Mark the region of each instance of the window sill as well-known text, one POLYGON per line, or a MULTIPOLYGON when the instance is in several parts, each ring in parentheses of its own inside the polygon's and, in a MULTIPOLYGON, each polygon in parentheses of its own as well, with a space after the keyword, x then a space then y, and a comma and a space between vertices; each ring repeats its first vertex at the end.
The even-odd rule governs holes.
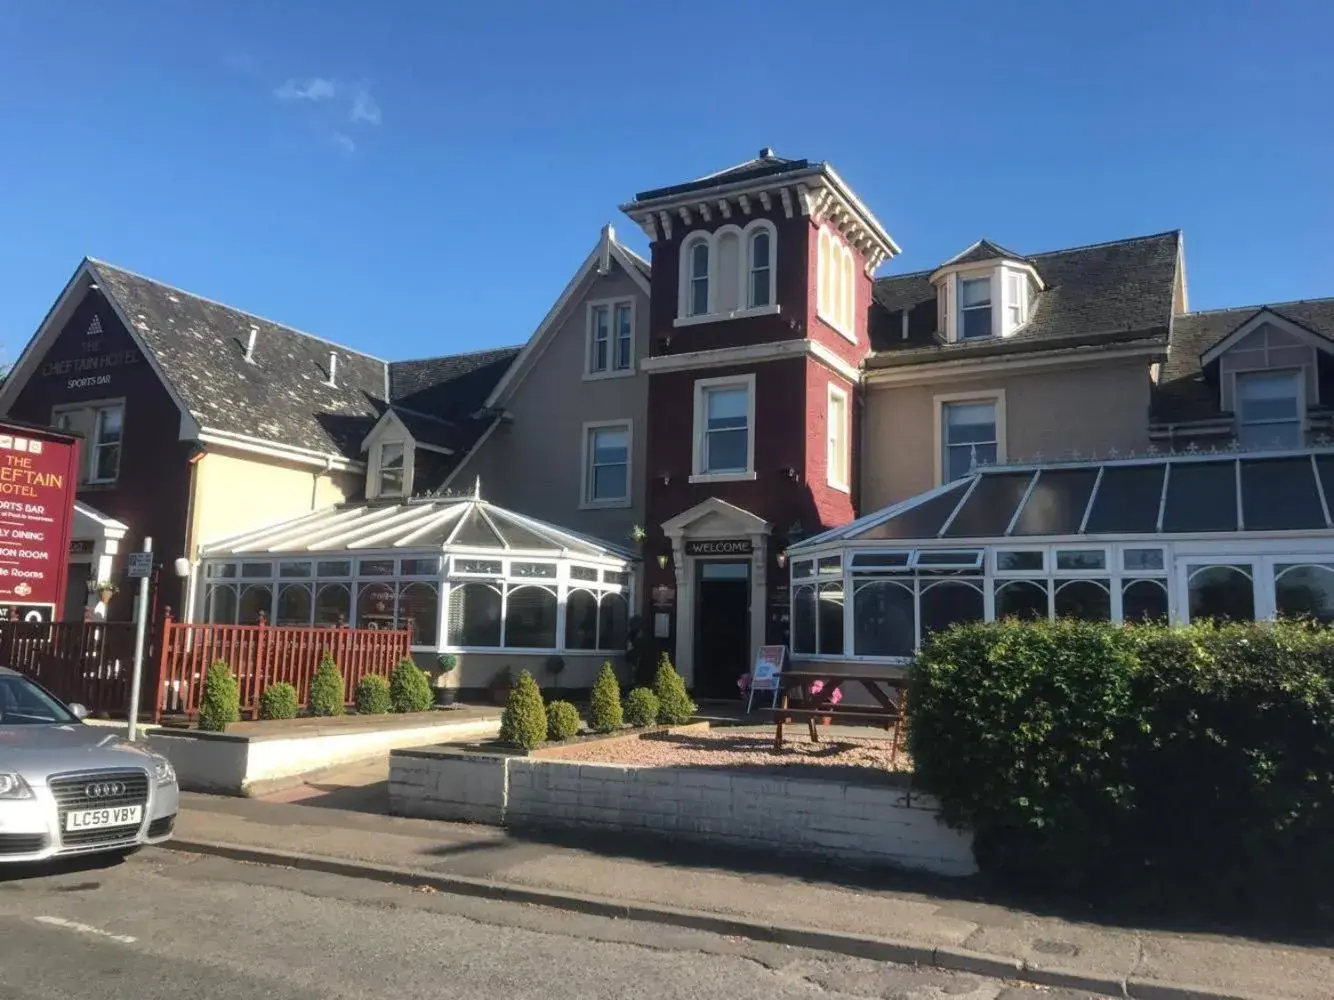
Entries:
POLYGON ((687 481, 692 484, 699 484, 725 482, 752 481, 757 480, 757 474, 754 470, 746 472, 708 473, 692 474, 687 481))
POLYGON ((780 314, 781 310, 779 305, 774 304, 766 306, 756 307, 724 313, 713 313, 690 316, 678 316, 673 322, 673 327, 682 327, 712 323, 723 322, 731 320, 780 314))
POLYGON ((857 338, 855 333, 849 331, 840 324, 836 322, 825 314, 817 310, 817 317, 820 321, 853 344, 857 344, 857 338))
POLYGON ((628 498, 624 498, 613 500, 582 500, 579 506, 580 510, 626 509, 631 507, 633 502, 628 498))
POLYGON ((630 377, 636 374, 636 370, 633 364, 629 368, 621 369, 612 369, 604 371, 587 371, 582 375, 583 381, 595 381, 630 377))
POLYGON ((850 495, 851 492, 850 485, 831 480, 827 480, 828 487, 837 491, 850 495))

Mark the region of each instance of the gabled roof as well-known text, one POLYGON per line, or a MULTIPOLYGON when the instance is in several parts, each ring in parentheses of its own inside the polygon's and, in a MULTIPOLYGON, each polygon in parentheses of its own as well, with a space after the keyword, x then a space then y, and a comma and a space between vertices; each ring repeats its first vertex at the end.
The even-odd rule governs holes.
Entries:
POLYGON ((549 339, 559 328, 566 311, 577 299, 587 282, 597 274, 604 260, 610 265, 613 261, 623 269, 647 298, 651 293, 651 268, 647 261, 630 251, 616 238, 614 228, 609 224, 603 227, 598 242, 564 288, 561 294, 505 372, 492 387, 484 402, 484 408, 500 407, 515 392, 528 372, 544 350, 549 339))
POLYGON ((1032 300, 1028 322, 1009 338, 945 344, 936 329, 936 290, 929 280, 934 270, 880 278, 875 283, 871 330, 874 353, 866 362, 869 368, 925 363, 963 357, 1055 349, 1073 344, 1136 342, 1167 335, 1172 316, 1174 284, 1179 260, 1180 231, 1172 231, 1153 235, 1015 257, 1034 266, 1046 285, 1032 300), (902 339, 899 315, 906 308, 910 313, 909 338, 902 339))
POLYGON ((1202 362, 1207 352, 1264 312, 1294 324, 1316 336, 1334 343, 1334 297, 1263 305, 1254 305, 1191 313, 1175 316, 1167 357, 1162 366, 1154 393, 1152 411, 1154 421, 1162 423, 1177 423, 1222 418, 1217 390, 1203 379, 1202 362))
POLYGON ((1007 249, 984 238, 978 241, 954 257, 946 261, 941 267, 979 262, 995 259, 1005 259, 1019 261, 1027 261, 1025 257, 1007 249))

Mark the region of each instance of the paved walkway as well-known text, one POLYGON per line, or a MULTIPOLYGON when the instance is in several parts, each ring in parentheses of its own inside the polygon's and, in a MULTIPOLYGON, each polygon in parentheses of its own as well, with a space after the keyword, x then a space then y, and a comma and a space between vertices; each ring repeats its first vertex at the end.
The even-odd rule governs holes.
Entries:
POLYGON ((1334 949, 1329 941, 1313 944, 1258 940, 1188 929, 1135 928, 1095 922, 1086 915, 1026 912, 986 898, 973 882, 800 864, 772 857, 678 845, 644 844, 580 834, 539 840, 484 826, 412 820, 377 815, 375 771, 366 768, 360 785, 340 785, 332 774, 300 804, 186 794, 177 834, 177 848, 390 881, 432 885, 444 891, 521 900, 585 912, 658 922, 871 957, 929 964, 1149 1000, 1229 997, 1325 1000, 1334 995, 1334 949))

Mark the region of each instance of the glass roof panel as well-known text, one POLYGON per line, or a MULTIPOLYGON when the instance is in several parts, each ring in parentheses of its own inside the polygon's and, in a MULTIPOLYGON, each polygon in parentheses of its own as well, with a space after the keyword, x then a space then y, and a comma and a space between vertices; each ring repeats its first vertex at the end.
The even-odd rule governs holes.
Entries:
POLYGON ((1238 527, 1236 469, 1234 460, 1214 462, 1172 462, 1163 519, 1164 533, 1236 531, 1238 527))
POLYGON ((508 518, 492 507, 488 512, 493 522, 500 531, 511 548, 527 550, 559 550, 564 547, 559 540, 537 533, 514 519, 508 518))
POLYGON ((966 479, 959 482, 956 487, 905 511, 898 515, 862 531, 848 536, 859 539, 883 539, 892 540, 915 539, 928 539, 937 537, 946 520, 957 506, 971 480, 966 479))
POLYGON ((1012 534, 1018 536, 1050 534, 1067 535, 1078 532, 1097 478, 1098 468, 1059 469, 1042 472, 1023 507, 1012 534))
POLYGON ((947 530, 945 538, 982 538, 1003 536, 1019 504, 1033 479, 1034 472, 982 474, 975 488, 947 530))
POLYGON ((1084 531, 1091 534, 1113 533, 1151 534, 1156 531, 1165 465, 1160 463, 1149 465, 1106 466, 1084 531))
POLYGON ((503 544, 496 534, 482 517, 480 508, 475 508, 466 515, 466 520, 459 526, 458 531, 451 540, 451 545, 503 549, 503 544))
POLYGON ((1256 460, 1243 460, 1241 464, 1242 521, 1246 530, 1288 530, 1326 528, 1326 522, 1309 456, 1256 460))

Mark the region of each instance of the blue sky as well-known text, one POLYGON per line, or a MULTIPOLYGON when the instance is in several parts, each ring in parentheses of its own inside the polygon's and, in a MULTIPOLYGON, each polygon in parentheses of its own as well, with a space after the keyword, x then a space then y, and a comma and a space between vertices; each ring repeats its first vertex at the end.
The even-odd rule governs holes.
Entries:
POLYGON ((1195 308, 1334 295, 1334 59, 1334 4, 1166 0, 899 3, 885 2, 518 0, 479 4, 349 0, 59 0, 0 0, 0 353, 17 354, 83 255, 92 255, 386 358, 408 358, 524 341, 609 221, 641 252, 646 240, 615 207, 639 190, 692 178, 753 156, 760 147, 832 162, 905 250, 880 273, 929 268, 983 235, 1026 253, 1182 227, 1195 308))

